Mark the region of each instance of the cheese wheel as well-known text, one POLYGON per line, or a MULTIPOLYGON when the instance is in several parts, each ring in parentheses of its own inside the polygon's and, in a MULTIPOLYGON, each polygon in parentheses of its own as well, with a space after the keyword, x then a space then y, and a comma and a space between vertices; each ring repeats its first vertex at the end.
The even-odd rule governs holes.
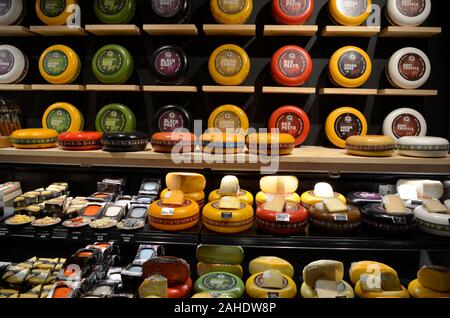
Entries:
POLYGON ((414 279, 416 280, 411 281, 409 285, 408 286, 408 291, 413 298, 424 298, 428 299, 433 298, 450 298, 450 292, 441 292, 430 289, 425 287, 420 283, 418 279, 414 279))
POLYGON ((136 130, 136 118, 133 112, 125 105, 116 103, 112 103, 105 106, 99 111, 96 117, 95 122, 96 130, 103 133, 108 132, 116 132, 120 131, 127 132, 131 132, 136 130))
POLYGON ((289 134, 267 133, 254 133, 247 136, 246 141, 247 147, 250 154, 266 155, 270 156, 275 155, 279 155, 279 156, 291 154, 295 148, 295 140, 293 136, 289 134))
POLYGON ((372 63, 370 58, 364 50, 354 46, 346 46, 336 51, 332 56, 329 62, 328 70, 330 78, 337 86, 348 88, 354 88, 359 87, 366 83, 372 72, 372 63))
POLYGON ((55 130, 51 129, 21 129, 13 132, 10 137, 11 142, 13 146, 19 149, 31 149, 52 148, 57 146, 58 134, 55 130))
MULTIPOLYGON (((241 201, 246 203, 250 205, 253 205, 254 199, 252 194, 246 190, 240 189, 238 196, 241 201)), ((220 194, 220 189, 219 189, 212 191, 209 195, 208 200, 209 202, 221 200, 220 199, 224 196, 220 194)))
POLYGON ((429 267, 424 267, 419 270, 417 275, 419 283, 424 287, 438 292, 445 293, 450 293, 450 268, 446 267, 432 266, 427 266, 429 267))
POLYGON ((175 257, 169 256, 158 256, 160 257, 155 257, 148 260, 142 265, 142 275, 145 279, 154 275, 162 275, 167 279, 168 287, 173 287, 185 284, 187 283, 190 277, 190 268, 189 264, 183 259, 175 257))
POLYGON ((241 134, 215 132, 213 133, 205 133, 200 136, 200 141, 202 149, 202 152, 214 154, 219 153, 223 153, 227 154, 234 153, 232 154, 240 153, 244 152, 245 146, 245 137, 241 134))
POLYGON ((244 259, 244 252, 243 248, 239 246, 221 245, 208 245, 202 244, 197 247, 196 254, 197 260, 204 263, 211 264, 223 264, 238 265, 242 263, 244 259))
POLYGON ((329 0, 328 4, 330 16, 335 23, 348 26, 357 26, 362 24, 366 21, 370 14, 372 10, 371 4, 371 0, 329 0))
POLYGON ((396 148, 396 144, 394 139, 388 136, 374 135, 367 135, 363 136, 358 135, 354 136, 351 136, 346 139, 346 145, 347 153, 351 155, 370 157, 389 157, 393 155, 396 148))
POLYGON ((239 298, 243 296, 245 289, 244 284, 241 279, 237 276, 226 272, 211 272, 213 273, 208 273, 199 277, 195 283, 194 288, 197 293, 218 293, 230 296, 234 298, 239 298))
POLYGON ((101 149, 102 147, 101 138, 102 140, 102 134, 98 132, 66 132, 61 134, 60 133, 58 140, 59 144, 63 150, 80 151, 92 150, 101 149))
POLYGON ((231 44, 227 44, 219 47, 213 52, 209 59, 208 67, 210 75, 215 82, 220 85, 236 86, 242 84, 246 79, 250 73, 251 63, 248 55, 241 47, 231 44))
POLYGON ((360 298, 410 298, 410 296, 408 290, 403 286, 401 286, 401 290, 397 291, 393 291, 371 292, 366 292, 362 289, 360 280, 358 281, 355 286, 355 294, 360 298))
POLYGON ((446 139, 438 137, 411 137, 401 137, 397 142, 397 146, 399 154, 405 156, 427 158, 441 158, 445 157, 449 154, 450 146, 449 141, 446 139))
MULTIPOLYGON (((337 294, 334 298, 355 298, 354 292, 352 287, 346 282, 342 280, 342 281, 338 282, 336 287, 338 288, 332 292, 336 292, 337 294)), ((320 298, 314 288, 312 288, 305 283, 303 283, 301 287, 301 296, 304 298, 309 299, 316 298, 320 298)))
POLYGON ((383 123, 383 134, 391 137, 397 140, 402 137, 407 136, 426 136, 427 132, 427 124, 424 117, 417 111, 413 109, 409 108, 400 108, 390 113, 386 118, 383 123))
POLYGON ((51 84, 69 84, 76 80, 81 70, 81 63, 79 57, 75 51, 64 45, 53 45, 43 52, 39 60, 39 70, 42 77, 51 84))
POLYGON ((230 295, 213 292, 204 292, 206 293, 201 292, 203 293, 197 293, 195 294, 190 298, 212 299, 213 298, 234 298, 230 296, 230 295))
POLYGON ((102 137, 103 149, 104 151, 113 152, 133 152, 144 151, 147 147, 148 141, 148 137, 146 133, 140 132, 105 132, 102 137))
POLYGON ((292 135, 295 139, 296 146, 299 146, 305 142, 309 135, 311 127, 310 121, 308 115, 301 109, 297 107, 293 106, 283 106, 275 111, 271 116, 269 120, 268 129, 278 129, 280 133, 284 133, 292 135))
POLYGON ((151 11, 154 19, 157 23, 170 24, 174 24, 185 23, 189 19, 191 12, 191 0, 177 0, 171 1, 151 0, 151 11))
POLYGON ((311 287, 315 287, 317 280, 327 280, 339 282, 342 281, 344 274, 344 266, 342 262, 331 260, 319 260, 308 264, 304 267, 303 272, 303 279, 304 283, 311 287))
POLYGON ((73 6, 78 2, 75 0, 66 0, 62 1, 54 0, 35 0, 35 7, 36 13, 38 17, 44 24, 49 25, 62 25, 66 24, 73 13, 74 9, 73 6))
POLYGON ((367 120, 361 112, 354 108, 350 107, 341 107, 332 112, 328 117, 326 121, 325 128, 326 134, 331 143, 340 148, 345 148, 345 142, 348 137, 355 135, 366 135, 368 128, 367 120))
POLYGON ((282 274, 283 278, 283 286, 281 289, 269 288, 263 288, 263 278, 264 272, 254 274, 246 281, 246 292, 249 297, 254 298, 294 298, 297 293, 297 288, 295 283, 289 276, 282 274))
POLYGON ((183 172, 177 173, 171 173, 167 174, 165 179, 166 183, 168 189, 173 190, 180 190, 185 193, 200 192, 204 190, 206 186, 206 180, 204 176, 200 174, 196 173, 183 172))
POLYGON ((370 192, 356 191, 358 192, 353 192, 349 193, 346 197, 347 202, 352 205, 358 206, 360 208, 364 207, 364 206, 372 203, 376 203, 381 204, 383 199, 382 195, 378 193, 370 192))
POLYGON ((118 45, 106 45, 98 50, 94 56, 91 66, 94 74, 98 81, 104 84, 123 84, 130 78, 133 73, 134 67, 134 59, 130 52, 122 46, 118 45))
POLYGON ((0 25, 9 25, 20 24, 25 16, 26 10, 23 0, 7 0, 3 5, 0 11, 0 25))
POLYGON ((291 87, 302 86, 310 77, 313 70, 313 62, 308 52, 299 46, 289 45, 283 47, 276 51, 271 60, 271 74, 274 81, 283 86, 293 86, 291 87))
POLYGON ((150 225, 154 228, 164 231, 182 231, 193 227, 198 223, 200 215, 200 208, 196 202, 186 199, 181 206, 177 205, 165 205, 162 200, 155 201, 151 204, 148 211, 150 225))
POLYGON ((405 89, 416 89, 422 87, 429 79, 431 72, 431 64, 429 59, 424 52, 416 48, 410 47, 406 47, 395 52, 389 60, 386 70, 387 78, 394 87, 405 89))
MULTIPOLYGON (((192 201, 196 202, 199 206, 202 209, 205 204, 205 193, 202 191, 198 192, 188 193, 184 193, 184 198, 192 201)), ((160 197, 162 198, 166 195, 169 190, 166 188, 161 192, 160 197)))
POLYGON ((224 24, 245 24, 249 19, 252 13, 253 9, 253 0, 210 0, 210 9, 213 16, 216 22, 224 24))
POLYGON ((390 272, 395 275, 397 275, 397 273, 394 269, 389 266, 382 263, 377 262, 373 261, 361 261, 352 263, 349 272, 350 277, 353 284, 360 280, 361 275, 368 274, 378 274, 382 272, 390 272))
POLYGON ((386 210, 381 204, 377 203, 373 203, 365 206, 361 209, 362 217, 362 221, 364 225, 378 232, 383 232, 393 234, 399 234, 408 232, 414 229, 416 225, 416 218, 411 210, 408 209, 409 212, 403 215, 399 215, 389 214, 386 210))
POLYGON ((439 236, 450 237, 450 213, 445 214, 437 213, 430 213, 423 205, 415 208, 414 213, 417 219, 417 225, 418 229, 424 232, 439 236))
POLYGON ((59 102, 54 104, 47 108, 42 119, 42 124, 43 128, 48 128, 56 130, 58 133, 71 132, 78 132, 83 130, 84 122, 83 116, 81 112, 74 106, 69 103, 59 102))
POLYGON ((355 233, 359 230, 361 223, 361 214, 359 208, 349 205, 347 212, 339 213, 332 213, 328 212, 324 206, 324 202, 320 202, 308 208, 309 222, 313 228, 323 232, 338 235, 355 233))
POLYGON ((12 145, 9 137, 7 136, 0 136, 0 148, 5 148, 12 147, 12 145))
MULTIPOLYGON (((308 207, 324 201, 323 200, 327 197, 317 196, 313 190, 312 190, 304 192, 301 196, 301 202, 303 206, 308 207)), ((346 199, 342 194, 335 192, 333 192, 334 199, 335 198, 337 198, 345 204, 347 203, 346 199)))
POLYGON ((304 231, 308 222, 308 215, 305 208, 301 205, 289 203, 285 203, 284 210, 283 212, 278 212, 265 208, 265 204, 262 204, 256 211, 255 221, 257 228, 265 232, 277 235, 293 235, 301 233, 304 231))
POLYGON ((243 270, 241 265, 218 264, 210 264, 199 262, 197 265, 197 272, 198 276, 201 276, 208 273, 217 272, 224 272, 232 274, 242 279, 243 275, 243 270))
POLYGON ((173 45, 165 45, 160 47, 153 52, 151 67, 153 75, 155 76, 157 80, 166 84, 178 84, 184 81, 189 72, 189 61, 187 56, 185 52, 181 47, 173 45))
POLYGON ((190 133, 180 132, 160 132, 153 135, 151 139, 151 143, 152 147, 155 152, 167 153, 171 153, 176 146, 177 153, 184 152, 194 152, 196 144, 197 138, 194 134, 190 133))
POLYGON ((263 272, 267 270, 277 270, 288 277, 293 278, 294 274, 294 268, 290 263, 283 259, 278 257, 268 256, 262 256, 252 260, 249 264, 249 270, 250 274, 254 274, 263 272))
MULTIPOLYGON (((273 198, 274 194, 270 193, 266 193, 262 191, 258 192, 255 198, 257 206, 264 204, 267 200, 271 200, 273 198)), ((286 202, 288 202, 296 204, 300 204, 301 200, 300 196, 296 193, 289 193, 291 194, 286 194, 284 195, 286 202)))
POLYGON ((184 298, 188 296, 188 295, 191 291, 193 287, 193 283, 191 278, 189 277, 187 281, 183 284, 177 285, 178 286, 169 287, 167 290, 167 298, 172 298, 170 299, 177 298, 184 298))
POLYGON ((220 209, 219 206, 220 201, 215 201, 207 204, 203 209, 202 222, 205 227, 212 231, 222 233, 237 233, 245 231, 251 228, 253 224, 253 218, 254 212, 252 207, 244 202, 240 202, 240 209, 236 210, 230 210, 220 209))
POLYGON ((272 15, 276 21, 280 24, 295 25, 300 25, 306 23, 311 16, 314 10, 314 0, 272 0, 272 15))
POLYGON ((386 15, 390 23, 394 25, 407 26, 418 26, 422 24, 426 21, 429 16, 431 12, 431 1, 429 0, 402 1, 393 0, 388 0, 386 8, 386 15))
POLYGON ((94 11, 97 17, 102 23, 109 24, 125 24, 129 22, 133 17, 135 13, 136 7, 136 0, 112 0, 114 1, 106 0, 95 0, 93 6, 94 4, 94 11))
POLYGON ((161 132, 172 132, 178 129, 184 128, 190 131, 192 124, 192 117, 189 111, 184 107, 176 105, 166 105, 158 110, 155 115, 155 119, 154 123, 157 130, 161 132))
POLYGON ((0 84, 5 84, 20 83, 26 76, 28 72, 29 66, 29 62, 27 57, 17 48, 13 46, 9 45, 0 45, 0 84))
POLYGON ((299 184, 298 179, 294 176, 266 176, 261 178, 259 184, 262 191, 264 192, 276 194, 283 194, 294 193, 298 188, 299 184))
POLYGON ((249 120, 246 114, 242 109, 237 106, 227 104, 219 107, 214 110, 209 117, 208 122, 208 129, 216 129, 224 133, 244 133, 248 130, 249 126, 249 120))

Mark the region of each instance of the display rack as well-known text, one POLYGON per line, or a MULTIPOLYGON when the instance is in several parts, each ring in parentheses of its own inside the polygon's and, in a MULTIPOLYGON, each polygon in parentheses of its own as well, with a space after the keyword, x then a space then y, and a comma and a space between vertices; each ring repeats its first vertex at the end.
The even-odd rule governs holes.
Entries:
POLYGON ((30 31, 36 34, 44 36, 87 36, 88 34, 84 28, 80 27, 57 26, 30 26, 30 31))
POLYGON ((162 24, 144 24, 143 27, 143 31, 150 35, 155 36, 166 36, 170 35, 181 36, 197 36, 198 32, 197 26, 193 24, 176 24, 172 25, 162 24))
POLYGON ((388 38, 391 37, 396 38, 400 37, 407 38, 427 38, 435 36, 442 32, 442 27, 415 27, 393 26, 387 26, 381 31, 379 36, 388 38))
POLYGON ((3 37, 24 37, 33 36, 37 35, 32 32, 31 32, 29 28, 24 26, 16 26, 12 25, 14 26, 0 26, 0 36, 3 37))
POLYGON ((319 27, 316 25, 264 25, 264 36, 315 36, 318 31, 319 27))
POLYGON ((141 35, 141 31, 139 27, 135 25, 106 25, 101 24, 97 25, 86 25, 85 27, 88 32, 95 35, 102 36, 134 36, 141 35))
POLYGON ((321 35, 325 37, 371 37, 379 34, 381 29, 380 27, 374 26, 346 26, 328 25, 322 30, 321 35))
POLYGON ((204 24, 203 29, 204 33, 209 36, 256 36, 256 25, 230 25, 210 24, 204 24))

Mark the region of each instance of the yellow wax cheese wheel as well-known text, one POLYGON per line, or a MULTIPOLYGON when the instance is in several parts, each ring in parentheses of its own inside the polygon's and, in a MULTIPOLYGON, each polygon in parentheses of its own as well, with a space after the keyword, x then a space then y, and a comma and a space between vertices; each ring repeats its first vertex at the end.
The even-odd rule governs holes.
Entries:
POLYGON ((231 44, 227 44, 219 47, 210 55, 208 66, 209 72, 213 80, 220 85, 234 86, 241 85, 246 80, 251 68, 251 62, 249 57, 245 51, 239 46, 231 44))
POLYGON ((378 274, 382 272, 391 272, 397 276, 397 272, 391 267, 382 263, 377 262, 373 261, 361 261, 359 262, 352 263, 349 272, 351 280, 353 284, 360 280, 361 275, 366 274, 378 274))
POLYGON ((219 264, 209 264, 201 262, 200 261, 197 265, 197 272, 198 276, 201 276, 208 273, 215 272, 225 272, 233 274, 237 276, 242 279, 243 275, 243 269, 241 265, 219 264))
POLYGON ((55 130, 51 129, 21 129, 13 132, 10 137, 11 142, 14 147, 21 149, 34 149, 51 148, 57 146, 58 138, 58 134, 55 130))
POLYGON ((201 292, 203 293, 198 293, 194 294, 191 298, 201 298, 205 299, 214 298, 233 298, 231 295, 227 294, 222 294, 218 292, 201 292))
POLYGON ((368 135, 363 136, 351 136, 347 138, 346 143, 346 147, 348 154, 359 156, 374 157, 387 157, 392 156, 395 151, 396 147, 396 143, 394 139, 388 136, 368 135))
POLYGON ((227 24, 243 24, 247 22, 251 15, 253 10, 253 0, 210 0, 210 6, 211 12, 214 18, 218 23, 227 24))
POLYGON ((357 47, 351 46, 346 46, 336 51, 332 56, 330 60, 328 69, 331 80, 338 86, 349 88, 354 88, 362 86, 369 78, 372 72, 372 63, 368 54, 363 50, 357 47))
MULTIPOLYGON (((261 191, 259 192, 258 192, 255 199, 257 204, 260 205, 264 203, 268 200, 274 197, 274 194, 268 193, 266 193, 261 191)), ((296 193, 285 194, 286 203, 287 202, 298 204, 302 201, 301 200, 300 196, 296 193)))
MULTIPOLYGON (((303 193, 302 193, 301 197, 301 201, 303 205, 308 206, 312 206, 318 203, 323 202, 324 197, 320 197, 315 195, 313 190, 311 190, 303 193)), ((341 194, 336 192, 334 192, 334 197, 339 199, 339 200, 345 204, 347 203, 347 201, 345 197, 341 194)))
POLYGON ((68 23, 68 19, 72 16, 75 9, 74 6, 77 2, 76 0, 35 0, 35 6, 36 14, 41 21, 47 25, 63 25, 68 23))
POLYGON ((42 77, 51 84, 69 84, 76 80, 81 70, 81 63, 79 57, 76 52, 67 46, 63 45, 53 45, 43 52, 39 60, 39 70, 42 77))
POLYGON ((183 172, 181 173, 170 173, 166 175, 166 185, 169 190, 180 190, 184 193, 190 193, 201 192, 205 189, 206 185, 206 180, 204 176, 197 173, 193 173, 183 172))
MULTIPOLYGON (((340 281, 342 282, 337 283, 337 293, 336 298, 354 298, 355 296, 353 288, 346 282, 344 281, 340 281)), ((315 289, 309 286, 305 283, 303 283, 300 290, 302 298, 308 298, 306 299, 315 298, 319 298, 318 294, 315 289)))
MULTIPOLYGON (((246 203, 250 205, 253 205, 254 199, 252 194, 246 190, 240 189, 239 194, 239 196, 238 196, 241 201, 246 203)), ((218 189, 213 191, 209 194, 208 201, 210 202, 219 200, 223 197, 220 193, 220 189, 218 189)))
POLYGON ((331 143, 340 148, 345 148, 345 142, 348 137, 355 135, 367 135, 368 126, 367 121, 363 114, 358 110, 354 108, 350 107, 341 107, 332 112, 328 117, 326 121, 325 128, 326 134, 331 143))
POLYGON ((263 278, 264 272, 254 274, 246 281, 246 292, 249 297, 254 298, 294 298, 297 293, 297 288, 295 283, 289 276, 282 274, 283 280, 283 287, 279 289, 271 288, 263 288, 263 278))
POLYGON ((417 276, 420 283, 423 287, 439 292, 445 293, 450 292, 450 268, 435 266, 431 266, 429 267, 424 267, 419 270, 417 276))
POLYGON ((287 276, 292 278, 294 275, 294 268, 290 263, 285 260, 278 257, 268 256, 262 256, 252 260, 249 264, 249 271, 251 275, 258 273, 263 272, 270 269, 279 270, 283 274, 287 276))
POLYGON ((401 290, 396 291, 392 291, 370 292, 366 292, 362 289, 360 280, 358 281, 355 286, 355 294, 360 298, 410 298, 410 295, 407 289, 403 286, 401 286, 401 290))
POLYGON ((11 142, 9 137, 5 136, 0 136, 0 148, 7 148, 12 146, 11 142))
POLYGON ((244 133, 248 130, 249 126, 249 120, 246 114, 242 109, 237 106, 228 104, 219 107, 214 110, 209 117, 208 122, 208 129, 217 129, 223 132, 229 132, 244 133))
POLYGON ((150 226, 163 231, 179 231, 191 228, 198 223, 200 216, 200 208, 196 202, 189 200, 184 201, 183 205, 164 205, 161 199, 154 202, 150 205, 148 213, 150 226))
POLYGON ((237 233, 245 231, 252 227, 253 223, 254 212, 252 207, 246 203, 241 201, 240 204, 240 209, 235 210, 223 209, 219 208, 220 201, 215 201, 207 204, 203 209, 202 222, 205 227, 213 231, 221 233, 237 233))
MULTIPOLYGON (((202 191, 200 192, 184 193, 184 198, 189 200, 197 202, 197 203, 201 209, 204 206, 205 202, 205 193, 202 191)), ((169 190, 167 188, 163 190, 160 195, 161 199, 165 197, 169 190)))
POLYGON ((314 288, 318 280, 328 280, 338 282, 342 281, 344 276, 344 266, 342 262, 331 260, 320 260, 310 263, 304 267, 303 272, 303 279, 306 284, 311 287, 314 288))
POLYGON ((420 283, 418 279, 411 281, 408 287, 408 290, 410 294, 413 298, 428 298, 426 299, 433 298, 450 298, 450 292, 441 292, 430 289, 425 287, 421 284, 420 283))
POLYGON ((332 19, 337 23, 342 25, 351 26, 357 26, 362 24, 366 21, 370 14, 372 10, 371 4, 371 0, 366 0, 362 1, 358 0, 328 0, 329 12, 332 19))
POLYGON ((83 116, 81 112, 74 106, 68 103, 59 102, 52 105, 46 110, 42 119, 42 124, 44 128, 48 128, 56 130, 60 134, 64 132, 77 132, 83 130, 84 122, 83 116))
POLYGON ((248 135, 246 139, 247 148, 250 154, 254 154, 271 155, 275 154, 282 155, 289 155, 294 151, 295 147, 295 139, 292 135, 284 133, 254 133, 248 135))

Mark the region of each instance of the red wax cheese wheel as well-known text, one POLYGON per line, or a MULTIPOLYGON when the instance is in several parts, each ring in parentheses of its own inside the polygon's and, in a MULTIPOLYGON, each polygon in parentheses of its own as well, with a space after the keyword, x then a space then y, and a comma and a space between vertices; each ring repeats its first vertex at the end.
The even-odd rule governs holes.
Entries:
POLYGON ((190 277, 190 268, 188 263, 184 260, 176 257, 166 256, 159 257, 153 258, 147 261, 143 265, 143 277, 147 278, 153 275, 162 275, 167 279, 168 283, 168 287, 173 287, 183 285, 187 282, 190 277))
POLYGON ((301 109, 297 107, 293 106, 285 106, 276 110, 272 115, 269 120, 269 129, 279 129, 279 133, 284 133, 292 135, 295 139, 296 146, 300 146, 306 140, 309 135, 311 127, 309 118, 307 114, 301 109))
POLYGON ((259 207, 256 212, 256 217, 255 221, 259 229, 269 233, 281 235, 291 235, 303 232, 307 224, 308 218, 308 214, 305 208, 298 204, 287 203, 285 207, 285 211, 281 213, 265 209, 264 204, 259 207))
POLYGON ((273 55, 271 65, 271 73, 274 80, 279 84, 285 86, 301 86, 310 78, 313 68, 313 62, 308 52, 302 48, 294 45, 290 45, 281 48, 273 55))
POLYGON ((314 10, 314 0, 272 0, 272 14, 274 18, 277 22, 281 24, 296 25, 304 24, 311 16, 314 10))
POLYGON ((190 133, 180 132, 160 132, 153 135, 151 139, 151 143, 152 147, 155 152, 167 153, 171 153, 174 147, 178 147, 178 153, 187 152, 193 152, 196 144, 197 138, 194 134, 190 133))
POLYGON ((102 147, 101 138, 102 140, 102 133, 98 132, 67 132, 59 135, 58 140, 59 144, 63 150, 76 150, 80 151, 101 149, 102 147))
POLYGON ((187 278, 189 279, 183 284, 172 287, 167 288, 167 297, 170 298, 183 298, 187 296, 189 294, 193 287, 193 283, 191 278, 187 278))

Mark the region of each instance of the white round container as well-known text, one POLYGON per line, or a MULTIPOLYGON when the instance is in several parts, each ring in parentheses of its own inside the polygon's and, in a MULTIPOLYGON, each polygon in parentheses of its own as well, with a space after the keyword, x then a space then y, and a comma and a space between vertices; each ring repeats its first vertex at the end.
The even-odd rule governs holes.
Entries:
POLYGON ((25 77, 28 71, 29 63, 27 58, 20 50, 13 46, 9 45, 0 45, 0 84, 7 84, 18 83, 22 81, 25 77))
POLYGON ((404 26, 418 26, 422 24, 426 21, 430 14, 431 10, 431 0, 388 0, 386 7, 386 15, 391 24, 395 25, 404 26))
POLYGON ((427 124, 422 114, 415 110, 410 108, 401 108, 395 110, 388 115, 385 119, 383 123, 383 134, 391 137, 396 140, 402 137, 409 136, 426 136, 427 132, 427 124))
POLYGON ((417 223, 418 227, 421 231, 440 236, 450 237, 450 214, 430 213, 423 205, 418 207, 414 211, 415 217, 416 215, 417 223))
POLYGON ((443 138, 437 137, 401 137, 397 142, 397 146, 399 154, 405 156, 417 157, 426 158, 442 158, 447 156, 450 148, 449 141, 443 138))
POLYGON ((25 9, 24 5, 23 0, 0 0, 0 25, 9 25, 16 24, 20 23, 23 18, 25 9))
POLYGON ((415 89, 424 85, 430 77, 431 71, 431 64, 429 59, 426 54, 417 48, 408 47, 397 51, 393 54, 388 63, 386 70, 387 76, 392 85, 399 88, 408 89, 415 89))

